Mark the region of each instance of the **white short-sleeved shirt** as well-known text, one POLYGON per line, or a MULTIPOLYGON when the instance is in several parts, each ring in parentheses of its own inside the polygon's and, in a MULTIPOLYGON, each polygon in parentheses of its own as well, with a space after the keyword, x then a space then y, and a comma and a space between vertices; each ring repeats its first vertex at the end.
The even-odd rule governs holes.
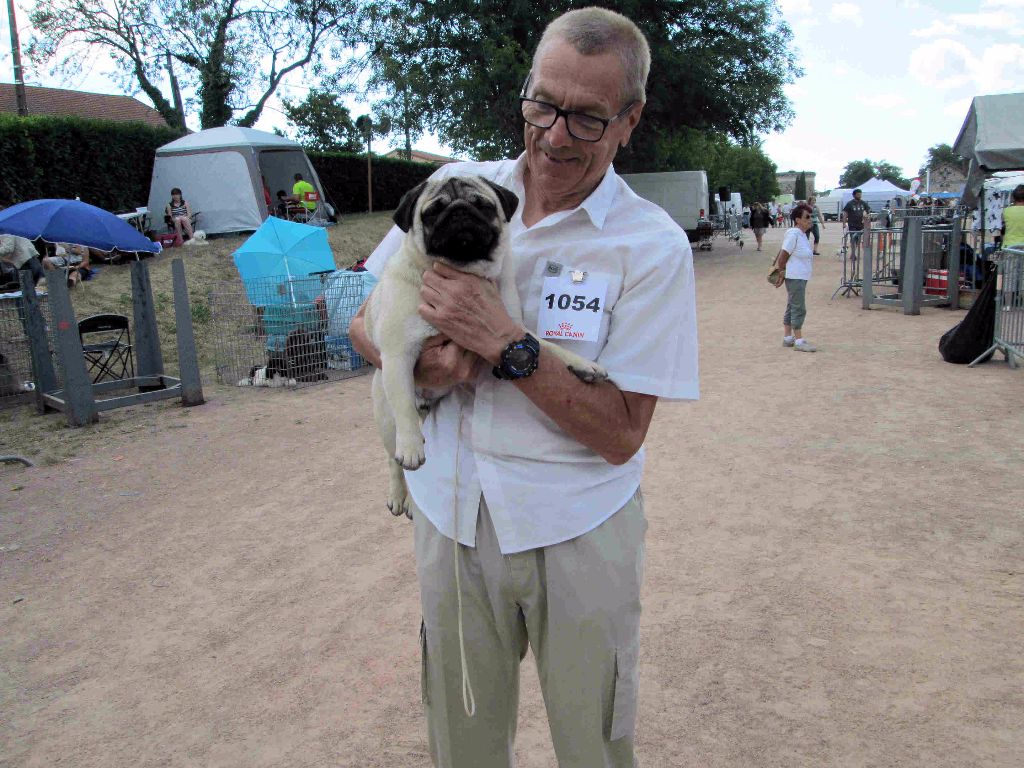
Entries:
POLYGON ((808 280, 812 277, 813 251, 806 234, 797 227, 792 227, 786 233, 780 248, 791 255, 786 264, 786 278, 808 280))
MULTIPOLYGON (((454 509, 458 505, 458 541, 473 547, 480 494, 485 496, 502 552, 508 554, 566 541, 596 528, 630 499, 639 485, 644 462, 643 448, 622 466, 613 466, 566 434, 510 382, 498 380, 487 369, 473 386, 461 386, 437 403, 424 422, 426 465, 405 475, 415 504, 444 535, 454 539, 454 509)), ((526 229, 520 205, 510 223, 511 245, 525 326, 536 334, 543 282, 551 264, 607 278, 608 288, 597 341, 554 341, 589 359, 602 363, 619 389, 670 399, 699 398, 695 296, 691 249, 685 234, 662 209, 634 194, 610 168, 596 190, 576 209, 555 213, 526 229)), ((516 160, 444 165, 433 178, 476 173, 514 191, 523 200, 525 155, 516 160)), ((379 275, 387 259, 399 248, 403 234, 396 226, 367 260, 367 270, 379 275)))

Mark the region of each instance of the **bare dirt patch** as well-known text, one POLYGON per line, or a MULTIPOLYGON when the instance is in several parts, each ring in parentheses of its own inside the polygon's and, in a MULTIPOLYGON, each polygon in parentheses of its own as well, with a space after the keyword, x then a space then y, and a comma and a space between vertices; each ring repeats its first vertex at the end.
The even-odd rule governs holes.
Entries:
MULTIPOLYGON (((1024 668, 1018 642, 1024 633, 1021 499, 1024 374, 996 361, 971 370, 941 362, 936 340, 965 313, 931 309, 914 318, 889 310, 862 311, 858 299, 828 299, 840 279, 832 224, 808 294, 807 335, 822 351, 804 355, 780 347, 784 295, 763 280, 772 255, 716 242, 715 251, 696 255, 703 395, 698 403, 661 403, 650 434, 645 489, 649 520, 638 752, 646 766, 1017 766, 1024 762, 1024 668)), ((368 379, 363 377, 296 392, 208 388, 205 406, 135 408, 83 434, 78 448, 44 466, 0 469, 0 764, 14 766, 429 766, 419 698, 418 605, 410 526, 384 510, 385 471, 370 413, 368 379)), ((521 708, 519 766, 555 766, 535 674, 526 672, 521 708)), ((777 228, 766 235, 772 249, 782 237, 777 228)))

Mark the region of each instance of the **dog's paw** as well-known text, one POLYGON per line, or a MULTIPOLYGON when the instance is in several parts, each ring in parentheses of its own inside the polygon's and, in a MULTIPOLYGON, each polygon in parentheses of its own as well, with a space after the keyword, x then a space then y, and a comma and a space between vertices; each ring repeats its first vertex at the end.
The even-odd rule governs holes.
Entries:
POLYGON ((568 365, 569 370, 578 378, 582 381, 589 384, 602 382, 608 380, 608 373, 603 367, 596 363, 592 362, 588 362, 583 364, 577 363, 568 365))
POLYGON ((421 435, 416 434, 410 437, 399 437, 396 442, 396 451, 393 459, 406 470, 416 470, 425 463, 425 458, 424 441, 421 435))
POLYGON ((404 514, 407 518, 411 519, 412 517, 408 496, 403 494, 399 497, 392 497, 390 494, 386 504, 386 506, 393 516, 398 517, 404 514))

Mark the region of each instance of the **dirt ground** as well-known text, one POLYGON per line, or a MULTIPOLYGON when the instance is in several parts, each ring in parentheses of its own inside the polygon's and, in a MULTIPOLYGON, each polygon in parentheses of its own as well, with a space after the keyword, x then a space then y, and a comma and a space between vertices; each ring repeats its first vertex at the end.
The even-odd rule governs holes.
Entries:
MULTIPOLYGON (((815 355, 780 347, 784 295, 763 279, 782 232, 771 230, 764 254, 717 240, 713 252, 696 254, 702 376, 700 402, 660 404, 650 433, 644 487, 650 523, 644 603, 638 752, 643 766, 901 766, 1015 768, 1024 763, 1023 561, 1024 375, 998 359, 973 370, 941 362, 936 340, 965 314, 930 308, 913 318, 891 309, 863 311, 857 298, 828 300, 839 281, 838 226, 830 223, 808 294, 807 336, 821 347, 815 355)), ((104 435, 78 458, 55 466, 0 468, 0 765, 90 767, 429 766, 419 695, 418 606, 410 525, 382 507, 387 473, 370 416, 368 376, 302 391, 207 389, 207 405, 140 412, 151 430, 104 435)), ((517 749, 521 768, 556 766, 534 671, 526 664, 517 749)))

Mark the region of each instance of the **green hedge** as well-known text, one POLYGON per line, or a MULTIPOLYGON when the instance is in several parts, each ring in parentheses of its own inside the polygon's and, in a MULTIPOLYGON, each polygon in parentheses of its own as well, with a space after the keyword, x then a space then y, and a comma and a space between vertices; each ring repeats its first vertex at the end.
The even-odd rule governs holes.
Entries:
MULTIPOLYGON (((338 209, 339 213, 362 212, 367 211, 367 156, 338 153, 323 153, 307 151, 329 201, 338 209)), ((403 194, 434 172, 436 166, 417 162, 374 156, 372 162, 373 210, 391 210, 397 207, 403 194)))
POLYGON ((128 210, 147 203, 155 151, 159 147, 179 137, 180 133, 170 128, 154 128, 141 123, 124 123, 67 117, 30 116, 24 117, 0 113, 0 205, 6 206, 22 201, 43 198, 80 198, 84 201, 110 211, 128 210))
MULTIPOLYGON (((22 118, 9 114, 0 114, 0 205, 7 206, 23 201, 44 198, 80 198, 84 201, 110 211, 129 210, 147 203, 156 149, 181 135, 171 128, 155 128, 139 123, 123 123, 67 117, 30 116, 22 118)), ((367 165, 365 155, 307 152, 329 200, 342 213, 367 211, 367 165)), ((433 165, 375 156, 372 162, 373 210, 393 210, 405 192, 428 177, 436 169, 433 165)))

